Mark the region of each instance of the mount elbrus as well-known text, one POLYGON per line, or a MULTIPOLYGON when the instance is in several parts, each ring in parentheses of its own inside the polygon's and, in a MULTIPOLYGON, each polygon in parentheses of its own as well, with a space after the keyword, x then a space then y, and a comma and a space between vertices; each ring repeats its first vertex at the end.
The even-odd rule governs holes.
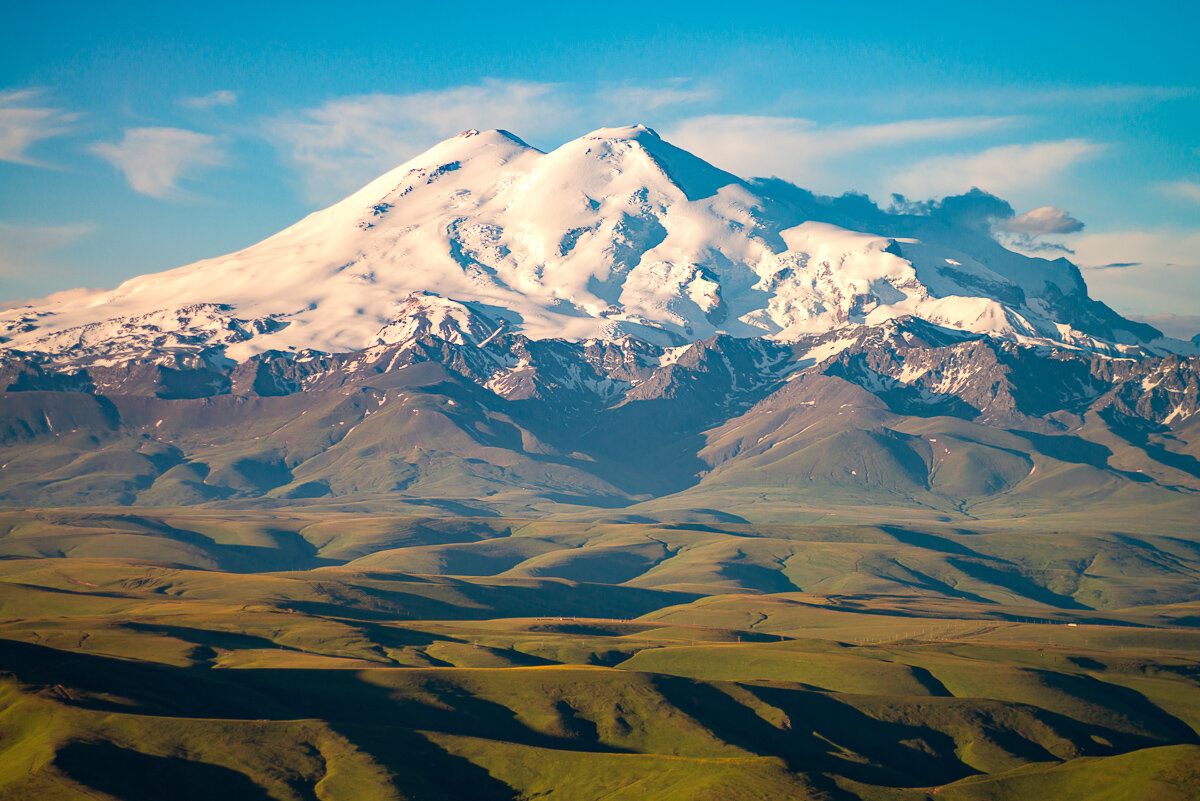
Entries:
POLYGON ((781 181, 739 179, 637 127, 599 130, 545 154, 504 131, 470 131, 440 144, 350 196, 244 251, 128 281, 114 290, 68 294, 0 313, 0 503, 45 505, 351 502, 469 514, 515 514, 601 507, 614 518, 788 520, 800 509, 898 509, 946 521, 988 515, 1147 508, 1182 521, 1200 510, 1198 348, 1126 319, 1088 296, 1080 271, 1066 259, 1029 258, 998 244, 990 224, 1008 205, 978 190, 909 212, 881 210, 861 196, 819 197, 781 181))

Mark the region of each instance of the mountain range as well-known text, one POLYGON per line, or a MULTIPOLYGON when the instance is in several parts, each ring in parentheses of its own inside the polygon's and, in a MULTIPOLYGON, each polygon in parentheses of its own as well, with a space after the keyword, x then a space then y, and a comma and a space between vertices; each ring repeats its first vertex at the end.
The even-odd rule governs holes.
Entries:
POLYGON ((1168 338, 1090 298, 1082 274, 1069 260, 1027 257, 1001 246, 992 226, 1014 212, 1006 202, 981 191, 885 212, 862 196, 821 197, 776 179, 742 180, 678 148, 643 126, 598 130, 545 154, 504 131, 466 131, 385 174, 353 195, 240 252, 127 281, 114 290, 66 293, 0 313, 0 502, 17 505, 366 503, 474 514, 570 513, 583 507, 612 516, 789 521, 812 509, 895 509, 944 521, 1045 511, 1096 514, 1154 506, 1166 517, 1186 521, 1200 509, 1200 454, 1197 344, 1168 338))
POLYGON ((883 210, 863 196, 821 197, 779 180, 742 180, 636 127, 600 130, 544 154, 503 131, 464 132, 397 168, 346 199, 241 252, 128 281, 111 291, 74 291, 0 312, 0 796, 7 798, 370 800, 869 799, 876 801, 1195 798, 1200 791, 1200 343, 1170 339, 1092 299, 1076 265, 1013 253, 996 236, 1014 209, 985 191, 883 210))

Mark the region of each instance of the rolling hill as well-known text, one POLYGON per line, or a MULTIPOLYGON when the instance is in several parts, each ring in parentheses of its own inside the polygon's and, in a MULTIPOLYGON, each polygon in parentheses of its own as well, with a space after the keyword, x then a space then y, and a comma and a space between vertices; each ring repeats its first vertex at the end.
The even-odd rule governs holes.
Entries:
POLYGON ((241 252, 132 280, 111 291, 74 293, 0 312, 0 795, 5 798, 454 799, 1017 799, 1185 799, 1200 796, 1200 357, 1195 343, 1169 339, 1092 299, 1076 266, 1008 251, 992 233, 1014 210, 980 190, 913 208, 883 210, 861 196, 820 197, 778 180, 740 179, 637 127, 599 130, 545 154, 503 131, 467 131, 390 172, 342 201, 241 252))

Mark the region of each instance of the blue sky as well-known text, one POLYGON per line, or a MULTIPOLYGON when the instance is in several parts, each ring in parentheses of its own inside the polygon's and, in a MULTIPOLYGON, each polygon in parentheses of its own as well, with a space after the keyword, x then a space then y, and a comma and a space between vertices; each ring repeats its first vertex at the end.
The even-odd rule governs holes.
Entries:
POLYGON ((988 4, 635 4, 371 4, 342 9, 305 3, 107 4, 65 2, 43 8, 10 4, 0 36, 0 303, 80 286, 112 286, 127 278, 231 251, 269 235, 448 136, 467 128, 505 127, 545 150, 601 126, 642 122, 725 169, 744 175, 774 174, 820 192, 862 191, 885 205, 892 191, 921 200, 980 187, 1008 199, 1019 213, 1052 206, 1034 218, 1024 246, 1071 248, 1095 295, 1124 313, 1153 317, 1178 334, 1200 330, 1200 67, 1193 48, 1200 17, 1194 3, 988 4))

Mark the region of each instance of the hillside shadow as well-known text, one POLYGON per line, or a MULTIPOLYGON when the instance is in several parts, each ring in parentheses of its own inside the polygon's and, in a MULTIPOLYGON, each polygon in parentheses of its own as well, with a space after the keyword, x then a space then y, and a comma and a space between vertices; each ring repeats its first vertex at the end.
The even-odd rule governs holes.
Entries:
POLYGON ((966 556, 983 559, 996 559, 993 557, 983 555, 953 540, 925 532, 906 529, 892 524, 882 524, 877 527, 903 544, 936 552, 966 556))
MULTIPOLYGON (((244 774, 223 766, 172 756, 155 756, 106 742, 73 742, 60 749, 54 758, 54 766, 76 781, 124 801, 210 801, 215 798, 227 801, 270 801, 273 797, 244 774)), ((309 787, 303 798, 315 801, 316 797, 309 787)))
POLYGON ((1114 718, 1135 722, 1146 734, 1137 734, 1105 728, 1107 737, 1125 750, 1164 744, 1200 744, 1200 736, 1186 723, 1170 714, 1135 690, 1087 676, 1031 669, 1045 685, 1068 695, 1096 705, 1111 712, 1114 718))
POLYGON ((204 667, 188 668, 60 650, 41 645, 0 639, 0 668, 36 693, 48 695, 67 705, 102 711, 186 718, 265 719, 289 719, 288 711, 269 696, 246 687, 232 671, 215 671, 204 667))
POLYGON ((808 774, 830 773, 868 784, 895 787, 939 785, 977 773, 955 757, 955 743, 949 736, 932 729, 877 720, 821 692, 749 684, 741 685, 762 701, 782 711, 788 717, 784 728, 777 728, 727 694, 710 685, 676 677, 655 676, 655 687, 677 708, 698 721, 721 740, 755 754, 783 758, 791 770, 808 774), (865 759, 858 759, 841 753, 842 748, 865 759))
MULTIPOLYGON (((482 738, 560 750, 620 752, 589 741, 586 725, 574 726, 581 739, 551 736, 524 726, 508 707, 474 696, 452 685, 428 681, 397 689, 367 682, 361 671, 284 669, 215 670, 166 666, 57 650, 37 645, 0 640, 0 665, 31 691, 65 705, 113 713, 138 714, 160 719, 182 718, 241 721, 320 719, 394 774, 396 783, 407 798, 431 801, 454 798, 512 801, 517 793, 468 760, 451 754, 420 733, 427 732, 482 738), (432 696, 429 702, 409 697, 396 697, 397 691, 432 696)), ((221 798, 266 801, 270 796, 245 776, 229 769, 175 757, 155 757, 103 742, 68 745, 56 759, 56 765, 78 781, 117 798, 144 801, 221 798)))
POLYGON ((133 621, 117 623, 120 628, 133 631, 170 637, 203 646, 228 650, 255 649, 272 649, 288 651, 296 651, 300 649, 276 643, 264 637, 235 632, 220 631, 173 625, 144 623, 133 621))
POLYGON ((344 561, 325 558, 318 555, 317 548, 294 531, 283 529, 271 529, 266 532, 276 541, 274 546, 229 544, 217 542, 208 535, 172 525, 163 520, 137 514, 93 515, 83 514, 76 520, 64 522, 68 530, 71 525, 104 527, 114 533, 142 537, 148 540, 160 538, 191 546, 215 561, 220 570, 235 573, 248 573, 314 569, 320 567, 341 565, 344 561))
POLYGON ((412 499, 411 503, 415 506, 428 506, 459 517, 501 517, 500 513, 484 507, 467 505, 458 500, 443 498, 422 497, 412 499))
POLYGON ((953 697, 953 693, 945 686, 945 684, 926 668, 914 665, 907 666, 912 676, 931 696, 938 697, 953 697))
MULTIPOLYGON (((405 675, 397 687, 370 681, 370 676, 354 671, 294 669, 288 670, 258 669, 242 671, 246 682, 256 690, 271 696, 296 717, 321 719, 340 731, 386 731, 397 736, 406 731, 475 738, 555 750, 619 754, 631 751, 603 743, 587 735, 587 726, 571 725, 572 715, 563 721, 565 732, 571 736, 559 736, 534 729, 521 721, 514 710, 500 703, 475 695, 436 672, 423 671, 405 675)), ((387 747, 379 743, 354 741, 369 752, 387 747)))
POLYGON ((1200 478, 1200 460, 1193 456, 1168 450, 1164 445, 1150 441, 1149 437, 1151 433, 1160 433, 1169 432, 1168 427, 1142 421, 1136 422, 1124 418, 1109 410, 1104 410, 1099 414, 1110 426, 1112 430, 1128 442, 1144 451, 1149 457, 1162 464, 1189 474, 1196 478, 1200 478))
MULTIPOLYGON (((622 754, 634 752, 602 742, 596 722, 573 706, 570 698, 547 698, 521 681, 506 692, 504 683, 524 671, 492 671, 487 698, 440 670, 196 669, 55 650, 45 646, 0 640, 0 665, 30 691, 52 703, 161 719, 184 718, 254 721, 320 720, 393 775, 397 790, 415 801, 468 798, 484 801, 515 801, 519 793, 438 740, 442 735, 492 742, 500 755, 505 743, 559 751, 622 754), (524 721, 532 708, 538 728, 524 721)), ((785 716, 777 725, 766 721, 754 708, 714 685, 681 677, 654 674, 650 681, 666 703, 653 714, 685 714, 722 742, 756 755, 782 758, 790 770, 807 774, 831 799, 853 799, 828 777, 833 775, 884 787, 925 787, 944 784, 977 773, 958 756, 966 741, 957 729, 963 710, 940 699, 922 699, 891 705, 878 718, 843 701, 837 694, 759 683, 736 685, 785 716)), ((1120 753, 1164 744, 1200 743, 1195 731, 1135 691, 1087 677, 1033 670, 1044 685, 1102 710, 1115 723, 1102 726, 1019 704, 1035 717, 1023 728, 981 707, 983 733, 997 747, 1030 763, 1062 759, 1039 742, 1059 742, 1082 755, 1120 753)), ((108 795, 129 800, 222 798, 265 801, 268 794, 248 777, 229 769, 176 756, 155 757, 110 743, 70 743, 55 757, 55 766, 76 780, 108 795)), ((935 677, 915 674, 931 693, 946 693, 935 677)), ((311 788, 295 787, 302 798, 312 799, 311 788)))
MULTIPOLYGON (((457 731, 473 729, 469 724, 437 718, 435 708, 400 710, 385 688, 367 684, 350 671, 229 671, 234 679, 247 679, 278 698, 269 700, 239 683, 197 686, 197 670, 173 668, 147 670, 136 664, 97 656, 74 660, 69 676, 40 664, 37 675, 63 679, 72 688, 60 691, 76 699, 68 704, 117 712, 140 712, 147 715, 230 719, 247 721, 319 718, 394 775, 392 779, 407 799, 422 801, 467 798, 483 801, 515 801, 516 792, 467 759, 451 754, 409 727, 457 731), (79 698, 79 684, 90 682, 94 691, 137 686, 143 691, 140 708, 79 698), (259 697, 264 703, 238 709, 219 701, 230 690, 259 697), (331 704, 307 704, 302 701, 320 697, 327 692, 331 704), (163 705, 164 696, 175 696, 175 703, 163 705)), ((68 744, 55 758, 55 766, 79 782, 124 801, 208 801, 215 798, 231 801, 267 801, 272 797, 245 775, 221 766, 174 757, 155 757, 105 742, 68 744)), ((293 784, 292 788, 304 801, 316 801, 312 788, 293 784)), ((464 714, 468 718, 483 711, 472 708, 464 714)))
POLYGON ((1088 465, 1100 469, 1108 469, 1108 460, 1112 455, 1112 450, 1103 445, 1075 436, 1062 434, 1050 435, 1015 429, 1007 429, 1008 433, 1015 435, 1028 441, 1036 452, 1067 463, 1088 465))
POLYGON ((577 506, 606 509, 622 509, 639 502, 632 498, 617 496, 583 495, 568 495, 563 493, 543 492, 539 494, 547 500, 565 505, 577 506))
POLYGON ((718 575, 733 582, 742 587, 768 593, 800 592, 802 588, 795 584, 780 570, 747 562, 734 561, 722 564, 717 571, 718 575))
POLYGON ((666 399, 634 400, 600 413, 588 427, 573 426, 567 434, 557 436, 561 450, 586 453, 597 460, 593 463, 577 462, 575 466, 586 470, 631 496, 659 496, 673 494, 698 484, 702 473, 711 467, 697 455, 707 443, 701 432, 710 424, 711 409, 687 400, 671 398, 666 399))
MULTIPOLYGON (((935 392, 916 384, 910 386, 901 384, 893 388, 883 390, 876 393, 894 413, 914 417, 927 418, 946 416, 967 420, 974 420, 983 413, 981 409, 952 394, 935 392)), ((860 384, 867 388, 870 384, 870 378, 860 384)), ((878 374, 873 374, 871 378, 884 378, 878 374)), ((849 380, 855 380, 849 376, 842 376, 849 380)))
POLYGON ((1006 589, 1022 597, 1060 609, 1069 610, 1091 610, 1092 608, 1077 601, 1072 597, 1060 594, 1040 585, 1013 570, 1003 570, 970 558, 952 558, 946 560, 954 567, 973 579, 1006 589))
POLYGON ((394 726, 381 726, 338 723, 330 727, 362 750, 374 761, 392 773, 392 782, 408 801, 451 801, 458 799, 477 801, 517 801, 520 797, 518 791, 490 775, 486 770, 467 759, 453 754, 417 732, 394 726))
POLYGON ((907 565, 903 569, 915 579, 911 581, 903 581, 896 579, 900 583, 916 589, 952 598, 983 604, 996 605, 995 601, 965 590, 960 589, 930 575, 907 565))

